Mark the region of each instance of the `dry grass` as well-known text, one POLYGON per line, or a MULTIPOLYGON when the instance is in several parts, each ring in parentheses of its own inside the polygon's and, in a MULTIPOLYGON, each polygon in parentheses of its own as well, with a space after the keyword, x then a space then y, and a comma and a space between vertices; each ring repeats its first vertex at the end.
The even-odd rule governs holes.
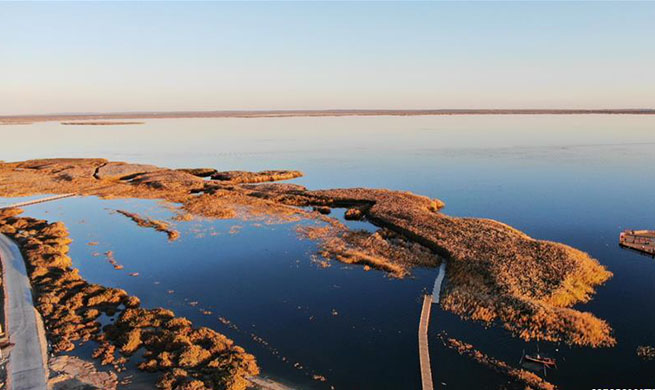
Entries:
POLYGON ((266 171, 255 172, 241 171, 229 171, 217 172, 211 176, 212 179, 231 183, 231 184, 252 183, 257 183, 287 180, 300 177, 303 175, 301 171, 277 170, 270 170, 266 171))
POLYGON ((651 346, 638 346, 636 350, 636 352, 637 356, 644 360, 655 360, 655 347, 651 346))
POLYGON ((431 251, 419 244, 411 242, 396 234, 386 229, 381 229, 374 233, 363 231, 350 231, 341 225, 313 226, 300 225, 296 228, 301 237, 319 241, 319 255, 326 260, 334 259, 347 264, 358 264, 387 272, 393 277, 402 278, 409 274, 409 267, 418 265, 433 267, 439 265, 441 260, 431 251))
POLYGON ((163 372, 157 386, 162 389, 188 389, 191 383, 196 390, 210 389, 245 390, 249 383, 246 378, 259 373, 254 357, 219 333, 207 328, 194 328, 189 320, 175 316, 173 312, 162 309, 142 309, 138 298, 130 296, 123 290, 87 283, 78 273, 67 254, 70 241, 66 227, 60 222, 49 224, 45 221, 18 217, 19 210, 1 210, 0 215, 0 229, 12 232, 8 234, 18 243, 24 255, 38 310, 44 318, 48 337, 55 354, 75 349, 75 342, 92 340, 100 344, 92 355, 104 364, 112 364, 119 372, 133 353, 144 349, 144 360, 138 366, 143 370, 163 372), (120 314, 117 323, 102 328, 97 320, 101 313, 111 315, 120 314))
POLYGON ((447 282, 441 303, 443 307, 465 318, 492 323, 499 321, 504 327, 523 339, 549 340, 597 347, 615 345, 609 324, 591 314, 574 310, 572 305, 590 300, 596 287, 610 278, 611 273, 585 253, 562 244, 537 240, 505 224, 488 219, 451 217, 441 213, 443 202, 407 192, 358 188, 314 191, 293 184, 238 184, 230 181, 275 180, 274 173, 226 173, 227 184, 216 181, 205 181, 187 171, 178 171, 155 167, 153 171, 133 174, 128 180, 105 179, 93 177, 97 171, 112 164, 127 172, 143 170, 143 166, 128 166, 99 159, 55 159, 0 164, 0 196, 18 196, 39 193, 77 193, 85 195, 158 199, 181 203, 185 212, 206 217, 256 219, 268 222, 287 222, 308 219, 327 221, 334 227, 340 226, 335 220, 314 212, 307 212, 294 206, 329 207, 345 207, 359 210, 357 217, 366 219, 401 238, 393 239, 387 234, 372 235, 359 232, 337 231, 329 241, 321 238, 326 254, 342 261, 384 269, 395 275, 405 274, 412 265, 436 266, 438 262, 419 260, 412 256, 404 256, 401 241, 422 246, 443 257, 448 259, 447 282))
POLYGON ((613 275, 587 254, 563 244, 537 240, 505 224, 488 219, 451 217, 438 212, 444 206, 442 202, 409 193, 384 190, 356 189, 309 191, 296 188, 277 188, 272 184, 259 189, 253 188, 253 195, 285 203, 304 206, 356 207, 363 212, 366 219, 421 244, 448 259, 447 282, 441 301, 443 307, 465 318, 492 323, 499 321, 514 334, 526 340, 562 341, 571 344, 599 347, 615 345, 608 323, 590 314, 571 309, 572 305, 590 300, 595 288, 613 275))
POLYGON ((511 379, 510 388, 514 389, 529 390, 555 390, 556 387, 535 374, 525 370, 512 367, 505 362, 489 356, 481 352, 471 345, 453 338, 448 338, 441 334, 441 338, 445 346, 463 356, 466 356, 504 376, 511 379))
POLYGON ((121 198, 158 199, 181 204, 186 212, 199 216, 222 219, 229 218, 258 219, 273 223, 298 220, 300 215, 306 215, 302 211, 277 203, 246 195, 241 188, 217 182, 206 181, 186 170, 172 170, 149 165, 112 162, 102 159, 45 159, 11 163, 0 163, 0 196, 9 197, 27 196, 37 194, 57 194, 74 193, 85 196, 93 195, 108 199, 121 198))
POLYGON ((179 239, 179 232, 175 230, 171 229, 169 224, 163 221, 158 220, 154 220, 147 218, 142 217, 137 214, 128 212, 123 210, 117 210, 115 211, 129 218, 133 221, 139 226, 148 228, 152 228, 158 231, 166 233, 170 242, 179 239))

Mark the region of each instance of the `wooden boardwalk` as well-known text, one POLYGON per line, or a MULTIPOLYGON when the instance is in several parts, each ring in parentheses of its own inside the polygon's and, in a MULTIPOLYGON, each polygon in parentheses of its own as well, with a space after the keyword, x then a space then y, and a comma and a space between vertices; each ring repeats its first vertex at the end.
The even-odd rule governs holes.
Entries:
POLYGON ((419 351, 420 365, 422 385, 422 390, 434 390, 428 346, 428 326, 429 324, 431 307, 433 300, 432 295, 424 295, 418 333, 419 351))
POLYGON ((418 333, 420 369, 421 371, 422 390, 433 390, 434 388, 429 354, 428 337, 428 332, 431 309, 431 304, 440 302, 440 294, 442 283, 445 277, 446 265, 445 261, 442 261, 436 278, 434 283, 433 290, 431 295, 424 295, 418 333))
POLYGON ((619 246, 626 247, 641 252, 645 254, 655 256, 655 231, 645 230, 626 230, 621 233, 619 239, 619 246))
POLYGON ((30 200, 9 205, 0 205, 0 209, 5 209, 9 208, 22 207, 45 202, 52 201, 65 198, 73 197, 78 194, 73 193, 64 194, 58 195, 37 199, 30 200))

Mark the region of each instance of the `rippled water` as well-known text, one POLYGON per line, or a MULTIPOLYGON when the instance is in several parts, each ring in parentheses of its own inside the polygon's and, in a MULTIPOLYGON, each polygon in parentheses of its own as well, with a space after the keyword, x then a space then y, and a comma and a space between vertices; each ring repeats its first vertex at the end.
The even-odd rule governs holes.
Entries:
MULTIPOLYGON (((250 170, 284 168, 303 170, 307 176, 293 181, 314 188, 362 186, 409 190, 446 201, 445 213, 494 218, 512 225, 537 238, 561 241, 590 253, 615 274, 589 304, 579 306, 609 321, 619 342, 616 348, 595 350, 542 343, 538 346, 558 358, 559 370, 549 371, 547 379, 565 389, 651 385, 655 379, 654 363, 640 361, 635 354, 636 345, 655 345, 655 260, 617 247, 618 232, 626 228, 655 228, 655 116, 457 116, 453 117, 383 117, 153 120, 139 126, 64 126, 54 123, 0 127, 0 134, 10 147, 3 147, 0 158, 7 161, 47 157, 90 156, 175 167, 207 167, 250 170)), ((74 198, 29 207, 26 214, 67 223, 74 239, 70 254, 88 281, 121 287, 140 297, 145 306, 163 306, 226 334, 257 356, 266 375, 303 388, 370 389, 419 388, 417 332, 421 293, 431 289, 437 270, 417 269, 408 280, 392 280, 377 272, 336 264, 324 270, 311 261, 314 243, 297 239, 294 224, 269 225, 235 220, 177 222, 182 238, 169 243, 164 234, 140 227, 112 210, 123 209, 165 219, 173 215, 166 206, 153 201, 74 198), (115 271, 103 256, 92 256, 111 249, 125 270, 115 271), (328 378, 325 384, 310 379, 314 373, 328 378), (232 322, 238 330, 219 321, 220 316, 232 322), (99 246, 87 246, 88 241, 99 241, 99 246)), ((536 343, 524 344, 496 328, 489 329, 459 319, 434 307, 430 331, 432 365, 437 384, 446 389, 497 388, 503 379, 442 347, 435 335, 442 330, 514 365, 524 349, 536 349, 536 343)))

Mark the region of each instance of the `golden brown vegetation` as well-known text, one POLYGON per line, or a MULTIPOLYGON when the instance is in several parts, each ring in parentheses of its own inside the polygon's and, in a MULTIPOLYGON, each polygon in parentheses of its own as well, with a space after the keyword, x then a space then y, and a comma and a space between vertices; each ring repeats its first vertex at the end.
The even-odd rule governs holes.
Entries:
POLYGON ((129 164, 121 162, 104 162, 97 167, 94 174, 94 178, 101 180, 127 180, 141 174, 163 170, 160 168, 152 165, 144 164, 129 164))
POLYGON ((158 231, 166 233, 168 235, 168 239, 171 241, 177 240, 179 237, 179 232, 175 230, 171 229, 169 224, 163 221, 158 220, 154 220, 147 218, 142 217, 137 214, 128 212, 123 210, 117 210, 115 211, 129 218, 133 221, 139 226, 148 228, 152 228, 158 231))
POLYGON ((54 390, 91 389, 116 390, 118 383, 118 378, 115 373, 98 371, 91 362, 88 362, 73 356, 62 355, 51 358, 48 363, 50 374, 48 381, 48 388, 54 390))
POLYGON ((448 281, 440 303, 444 308, 466 318, 492 323, 499 320, 504 327, 525 340, 537 339, 597 347, 615 345, 608 323, 591 314, 574 310, 570 306, 590 299, 595 287, 610 278, 612 274, 584 252, 559 243, 536 240, 509 226, 489 219, 451 217, 438 212, 444 205, 441 201, 404 192, 355 188, 351 189, 310 191, 298 188, 277 188, 273 184, 254 190, 252 195, 288 204, 303 206, 355 207, 363 213, 366 219, 421 244, 448 259, 447 273, 448 281))
POLYGON ((363 219, 364 215, 363 211, 358 208, 350 208, 345 212, 344 217, 347 220, 359 220, 363 219))
POLYGON ((259 173, 229 173, 222 177, 225 181, 203 179, 188 172, 135 164, 115 163, 100 159, 53 159, 0 164, 0 196, 17 196, 38 193, 75 193, 108 197, 130 197, 167 200, 181 203, 184 211, 195 215, 218 218, 257 218, 268 221, 297 221, 303 218, 326 221, 335 228, 334 219, 294 206, 331 208, 348 207, 349 218, 359 219, 363 218, 386 230, 373 234, 337 230, 320 239, 325 253, 341 261, 379 268, 396 275, 405 274, 412 265, 435 266, 439 262, 419 260, 414 256, 399 255, 399 241, 420 245, 447 259, 447 282, 441 301, 443 307, 465 318, 492 323, 499 322, 514 334, 526 340, 535 339, 598 347, 614 345, 610 325, 592 314, 574 310, 572 305, 590 300, 596 286, 611 278, 611 273, 585 253, 562 244, 534 239, 507 225, 488 219, 451 217, 440 212, 444 202, 406 192, 358 188, 314 191, 292 184, 237 184, 242 182, 276 179, 274 171, 259 173), (110 168, 114 173, 104 177, 99 173, 110 168), (399 239, 390 239, 390 232, 394 232, 399 239))
POLYGON ((96 341, 100 346, 93 352, 93 357, 101 360, 101 364, 113 364, 115 369, 120 370, 129 357, 143 347, 145 360, 138 365, 143 370, 163 372, 157 386, 162 389, 217 389, 244 390, 248 384, 247 377, 259 373, 254 357, 226 337, 208 328, 194 328, 189 320, 176 316, 169 310, 140 308, 138 298, 130 296, 123 290, 88 283, 78 273, 67 254, 70 241, 66 227, 60 222, 53 223, 26 217, 18 217, 19 209, 0 210, 0 231, 10 236, 18 243, 24 256, 36 303, 37 309, 44 318, 48 337, 55 354, 74 349, 77 341, 96 341), (102 328, 97 319, 103 313, 111 316, 120 314, 116 323, 102 328))
POLYGON ((159 199, 182 204, 182 208, 187 212, 199 216, 215 218, 231 218, 236 217, 261 219, 269 222, 298 220, 299 216, 308 214, 301 210, 263 199, 246 195, 243 189, 232 184, 215 181, 206 181, 195 175, 181 170, 172 170, 149 165, 112 162, 102 159, 44 159, 10 163, 0 163, 0 195, 8 197, 45 193, 54 194, 75 193, 81 195, 93 195, 105 198, 126 198, 159 199))
MULTIPOLYGON (((334 259, 347 264, 359 264, 388 272, 392 277, 401 278, 408 274, 410 266, 423 266, 434 267, 441 263, 439 257, 431 251, 420 244, 412 242, 397 234, 387 229, 381 229, 373 233, 365 231, 351 231, 342 226, 334 224, 325 226, 313 226, 299 225, 297 230, 301 237, 319 241, 320 254, 325 260, 334 259)), ((321 266, 326 266, 326 262, 321 262, 321 266)))
POLYGON ((217 170, 213 168, 183 168, 177 170, 184 172, 200 177, 209 177, 217 173, 217 170))
POLYGON ((299 171, 277 170, 269 170, 267 171, 254 172, 242 171, 228 171, 218 172, 212 175, 212 179, 216 180, 229 182, 233 184, 248 183, 258 183, 285 180, 301 177, 302 173, 299 171))
POLYGON ((442 334, 440 337, 445 346, 461 355, 466 356, 487 367, 509 378, 513 381, 511 388, 526 390, 554 390, 556 387, 535 374, 525 370, 512 367, 505 362, 489 356, 474 348, 474 346, 453 338, 447 338, 442 334))
POLYGON ((644 360, 654 360, 655 358, 655 347, 651 346, 638 346, 636 350, 636 352, 637 356, 638 356, 644 360))

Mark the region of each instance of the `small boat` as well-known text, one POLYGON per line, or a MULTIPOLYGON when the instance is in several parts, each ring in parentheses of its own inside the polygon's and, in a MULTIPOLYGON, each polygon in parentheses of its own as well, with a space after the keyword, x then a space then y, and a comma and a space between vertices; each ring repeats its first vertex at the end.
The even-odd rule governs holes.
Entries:
POLYGON ((525 354, 524 357, 525 360, 543 365, 550 368, 556 368, 556 360, 552 358, 544 356, 539 353, 538 353, 531 355, 529 354, 525 354))
POLYGON ((629 248, 643 253, 649 255, 655 256, 655 231, 651 230, 626 230, 621 232, 619 238, 619 245, 622 247, 629 248))
POLYGON ((548 375, 547 374, 547 369, 557 368, 556 359, 548 357, 538 351, 533 354, 526 354, 524 349, 519 364, 524 366, 526 368, 537 371, 543 370, 544 376, 548 375))

